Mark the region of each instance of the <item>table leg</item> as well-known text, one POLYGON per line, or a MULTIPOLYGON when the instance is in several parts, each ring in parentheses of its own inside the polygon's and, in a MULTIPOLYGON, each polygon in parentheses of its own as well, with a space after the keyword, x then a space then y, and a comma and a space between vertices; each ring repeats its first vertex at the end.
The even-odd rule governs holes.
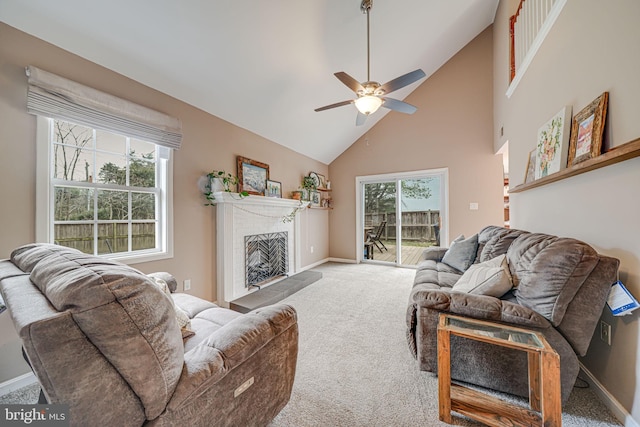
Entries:
POLYGON ((558 353, 544 351, 541 355, 541 361, 540 365, 541 369, 542 394, 541 399, 542 425, 546 427, 560 427, 562 424, 562 420, 560 374, 560 362, 558 353))
MULTIPOLYGON (((438 386, 439 418, 442 421, 451 424, 452 422, 451 411, 451 386, 450 363, 450 335, 449 331, 439 329, 437 333, 438 337, 438 386)), ((443 321, 443 317, 441 317, 441 324, 443 321)))
POLYGON ((541 386, 540 367, 541 359, 539 353, 535 352, 528 352, 529 397, 530 408, 535 411, 540 412, 540 394, 541 386))

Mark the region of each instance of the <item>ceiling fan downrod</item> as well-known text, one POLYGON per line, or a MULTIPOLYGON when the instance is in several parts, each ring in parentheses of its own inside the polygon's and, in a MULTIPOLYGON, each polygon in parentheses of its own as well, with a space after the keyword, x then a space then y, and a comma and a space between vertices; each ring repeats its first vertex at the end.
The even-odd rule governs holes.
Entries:
POLYGON ((361 7, 361 11, 367 15, 367 81, 370 81, 370 25, 369 12, 372 7, 373 0, 362 0, 361 7))

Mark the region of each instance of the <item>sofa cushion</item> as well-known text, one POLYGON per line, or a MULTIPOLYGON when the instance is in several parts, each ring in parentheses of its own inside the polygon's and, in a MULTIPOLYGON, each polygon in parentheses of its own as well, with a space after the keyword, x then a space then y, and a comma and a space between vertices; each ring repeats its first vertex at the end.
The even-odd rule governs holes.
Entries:
POLYGON ((185 353, 196 347, 214 332, 221 328, 232 320, 242 316, 242 314, 231 310, 220 307, 215 304, 186 293, 173 293, 172 296, 176 306, 185 312, 191 320, 191 330, 196 334, 185 341, 184 348, 185 353))
POLYGON ((455 239, 443 257, 442 262, 462 272, 466 271, 475 260, 478 244, 478 235, 476 234, 464 240, 455 239))
POLYGON ((156 418, 164 409, 174 391, 183 367, 183 346, 180 332, 171 303, 159 289, 153 285, 148 277, 129 266, 60 246, 39 244, 21 248, 12 254, 12 262, 22 269, 32 268, 30 279, 56 310, 69 312, 80 329, 120 373, 142 402, 148 419, 156 418), (142 366, 140 360, 146 361, 142 366))
POLYGON ((414 285, 419 284, 432 284, 438 288, 443 287, 451 287, 457 282, 461 275, 461 274, 458 270, 443 263, 431 260, 427 260, 420 263, 417 268, 416 274, 414 278, 414 285))
POLYGON ((460 278, 454 285, 452 289, 453 291, 492 296, 499 298, 512 288, 512 283, 506 258, 506 255, 501 255, 491 260, 478 264, 472 265, 460 278))
POLYGON ((514 294, 517 300, 521 305, 531 308, 545 317, 556 327, 561 323, 568 306, 584 282, 596 266, 598 262, 598 255, 595 250, 588 245, 575 239, 563 238, 542 234, 533 233, 520 235, 511 245, 507 253, 507 257, 515 286, 514 294))

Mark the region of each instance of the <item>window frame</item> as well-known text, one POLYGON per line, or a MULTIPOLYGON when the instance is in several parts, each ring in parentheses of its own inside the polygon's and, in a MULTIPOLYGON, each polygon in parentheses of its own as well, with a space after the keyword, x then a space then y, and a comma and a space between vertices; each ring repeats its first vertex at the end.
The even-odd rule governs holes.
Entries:
MULTIPOLYGON (((405 180, 420 179, 436 176, 440 178, 441 201, 440 216, 442 220, 440 231, 440 238, 441 246, 446 246, 449 239, 449 171, 447 167, 423 170, 380 174, 355 177, 356 209, 356 255, 357 263, 383 263, 389 265, 388 262, 373 261, 365 259, 364 254, 364 245, 359 243, 364 241, 364 232, 365 214, 364 209, 365 193, 364 188, 365 184, 387 181, 395 181, 396 185, 396 206, 398 206, 398 217, 401 218, 402 211, 401 204, 401 181, 405 180)), ((412 265, 402 264, 402 260, 399 256, 397 261, 391 264, 397 267, 406 268, 417 268, 417 265, 412 265)), ((401 230, 402 224, 401 220, 396 223, 396 235, 401 237, 401 230)))
MULTIPOLYGON (((157 186, 160 190, 158 204, 156 235, 157 239, 157 248, 131 252, 121 252, 113 254, 101 254, 96 256, 119 261, 128 264, 134 264, 159 260, 173 257, 173 167, 172 150, 155 144, 162 153, 167 155, 158 157, 156 171, 157 186)), ((53 243, 54 225, 54 189, 55 181, 52 176, 53 154, 52 121, 55 119, 37 115, 36 138, 36 241, 41 242, 53 243)), ((73 121, 74 120, 59 119, 84 126, 88 126, 73 121)), ((93 223, 97 225, 102 223, 94 218, 93 223)), ((88 128, 96 129, 93 125, 88 128)), ((104 189, 108 189, 108 185, 105 185, 104 189)))

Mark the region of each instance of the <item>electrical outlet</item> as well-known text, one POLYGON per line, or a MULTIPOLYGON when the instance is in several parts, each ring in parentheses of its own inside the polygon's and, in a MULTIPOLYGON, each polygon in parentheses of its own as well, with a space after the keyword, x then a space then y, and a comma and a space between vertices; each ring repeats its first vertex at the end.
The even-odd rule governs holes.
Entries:
POLYGON ((314 253, 314 247, 312 246, 310 246, 310 253, 314 253))
POLYGON ((190 290, 191 288, 191 283, 190 279, 187 279, 183 281, 183 287, 184 291, 190 290))
POLYGON ((611 344, 611 325, 601 320, 600 323, 600 339, 608 345, 610 346, 611 344))
POLYGON ((469 206, 469 209, 472 210, 478 210, 479 208, 479 204, 476 202, 471 202, 469 206))

